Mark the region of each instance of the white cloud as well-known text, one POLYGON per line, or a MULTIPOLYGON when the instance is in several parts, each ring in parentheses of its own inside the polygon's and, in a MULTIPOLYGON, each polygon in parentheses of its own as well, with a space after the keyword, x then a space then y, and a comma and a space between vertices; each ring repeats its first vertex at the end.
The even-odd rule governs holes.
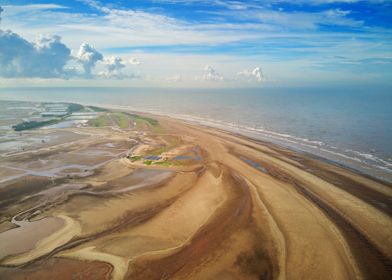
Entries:
MULTIPOLYGON (((253 39, 257 37, 253 30, 246 28, 241 24, 237 25, 215 24, 202 24, 183 20, 150 11, 127 9, 116 9, 103 6, 96 1, 87 1, 92 7, 99 10, 99 15, 94 13, 68 13, 65 8, 49 8, 45 5, 33 6, 37 9, 33 13, 24 5, 9 5, 5 6, 4 24, 28 38, 32 31, 36 33, 53 33, 58 34, 67 39, 67 43, 74 48, 87 39, 97 47, 104 48, 128 47, 181 44, 185 45, 198 44, 210 45, 220 43, 234 42, 243 39, 253 39), (23 21, 19 20, 23 16, 23 21)), ((260 30, 260 26, 255 26, 254 29, 260 30)))
POLYGON ((294 0, 250 0, 246 1, 230 0, 150 0, 153 2, 157 2, 175 4, 185 4, 187 5, 197 3, 202 3, 212 5, 219 6, 234 10, 240 10, 246 9, 268 5, 278 3, 289 3, 292 5, 320 5, 324 4, 345 3, 370 2, 368 3, 380 3, 389 2, 392 0, 294 0))
POLYGON ((103 59, 103 55, 99 52, 92 46, 86 43, 82 43, 76 56, 76 58, 82 65, 84 69, 85 75, 90 76, 92 70, 97 62, 102 60, 103 59))
POLYGON ((261 82, 264 80, 264 76, 262 71, 260 67, 257 67, 252 70, 244 70, 240 72, 237 73, 237 77, 242 78, 244 78, 249 81, 254 81, 261 82))
POLYGON ((214 12, 215 14, 228 17, 235 17, 236 19, 240 19, 244 21, 253 21, 258 22, 259 26, 264 26, 268 30, 275 33, 290 30, 300 31, 302 32, 310 30, 316 30, 321 26, 327 25, 334 26, 342 26, 354 28, 359 28, 363 27, 364 21, 348 17, 351 12, 350 10, 334 9, 327 9, 317 12, 295 11, 274 10, 267 8, 256 9, 239 11, 222 11, 214 12))
POLYGON ((195 79, 197 80, 212 81, 216 82, 217 81, 222 81, 224 80, 223 76, 218 73, 212 66, 208 65, 206 65, 203 70, 204 70, 204 74, 200 77, 196 76, 195 79))
POLYGON ((126 67, 123 60, 119 57, 111 56, 112 57, 105 58, 105 60, 104 62, 108 71, 110 72, 114 72, 119 71, 124 68, 126 67))
MULTIPOLYGON (((252 9, 220 9, 216 11, 203 11, 211 15, 215 13, 219 20, 212 22, 188 21, 164 15, 162 11, 156 12, 106 6, 97 1, 85 0, 83 2, 98 10, 100 14, 88 13, 68 13, 62 6, 56 5, 57 8, 48 8, 51 4, 35 5, 36 9, 33 14, 25 6, 7 5, 4 22, 11 26, 15 26, 14 30, 28 38, 31 29, 38 29, 35 33, 47 33, 49 29, 51 33, 59 34, 66 39, 68 44, 74 48, 87 38, 99 48, 116 48, 144 46, 183 45, 212 45, 280 37, 309 37, 310 41, 315 41, 317 37, 332 38, 335 32, 321 33, 314 32, 323 25, 346 26, 365 31, 364 22, 351 15, 349 10, 324 8, 317 12, 275 10, 259 1, 236 1, 204 0, 205 3, 213 3, 220 5, 248 6, 252 9), (24 20, 20 21, 21 16, 24 20)), ((337 2, 337 0, 312 0, 308 3, 316 3, 337 2)), ((303 6, 309 1, 299 0, 303 6)), ((370 35, 364 32, 365 37, 370 35)), ((270 0, 268 3, 275 2, 270 0)), ((276 2, 285 2, 277 0, 276 2)), ((181 2, 189 2, 185 0, 181 2)))
POLYGON ((70 74, 65 67, 71 57, 70 55, 71 51, 66 45, 61 42, 61 37, 54 35, 55 36, 47 35, 38 37, 35 43, 26 40, 11 31, 4 31, 0 30, 0 76, 7 77, 41 77, 45 78, 56 77, 66 77, 70 74))
POLYGON ((122 58, 115 56, 109 56, 111 57, 106 57, 103 62, 106 70, 99 73, 99 76, 106 78, 123 79, 131 79, 140 78, 140 75, 134 73, 132 74, 124 74, 122 71, 126 66, 127 61, 122 59, 122 58))
POLYGON ((3 6, 7 11, 8 14, 9 10, 10 9, 12 13, 28 12, 43 10, 47 10, 62 9, 67 9, 67 7, 65 6, 54 4, 28 4, 26 5, 3 5, 3 6))
MULTIPOLYGON (((11 78, 56 78, 67 79, 73 77, 93 78, 97 76, 92 71, 98 62, 104 59, 103 55, 92 46, 87 43, 83 43, 76 54, 71 55, 71 50, 68 46, 61 42, 61 37, 56 35, 38 35, 35 42, 31 42, 23 38, 10 30, 4 31, 0 29, 0 77, 11 78), (84 70, 82 74, 77 72, 75 68, 70 68, 69 65, 75 65, 75 63, 80 63, 84 70)), ((105 59, 104 64, 106 69, 104 77, 129 77, 121 73, 121 69, 125 67, 125 63, 120 57, 110 57, 105 59)), ((133 63, 138 62, 133 59, 133 63)))

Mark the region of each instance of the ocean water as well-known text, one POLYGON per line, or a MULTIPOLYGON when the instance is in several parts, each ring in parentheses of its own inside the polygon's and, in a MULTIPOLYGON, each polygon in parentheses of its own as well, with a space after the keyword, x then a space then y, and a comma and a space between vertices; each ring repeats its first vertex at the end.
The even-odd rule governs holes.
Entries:
POLYGON ((375 91, 370 88, 353 89, 313 88, 269 88, 247 89, 174 89, 142 88, 0 88, 0 100, 61 101, 79 102, 83 104, 121 106, 128 109, 166 115, 190 121, 225 129, 252 137, 277 143, 297 150, 314 154, 388 181, 392 181, 392 91, 384 90, 375 91))

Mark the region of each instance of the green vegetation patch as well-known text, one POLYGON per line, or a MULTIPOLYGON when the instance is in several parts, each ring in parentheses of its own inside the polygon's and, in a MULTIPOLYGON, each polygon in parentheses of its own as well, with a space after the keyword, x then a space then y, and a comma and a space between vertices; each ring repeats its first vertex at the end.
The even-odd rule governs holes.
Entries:
POLYGON ((157 165, 167 167, 175 165, 179 165, 179 163, 175 162, 174 162, 167 160, 168 161, 163 161, 155 162, 152 164, 157 165))
POLYGON ((39 128, 45 126, 56 124, 62 121, 61 119, 50 119, 52 120, 40 121, 29 121, 23 122, 13 126, 11 127, 16 131, 20 131, 34 129, 39 128))
POLYGON ((115 118, 116 123, 120 128, 124 129, 129 128, 129 119, 127 115, 123 113, 115 113, 114 115, 113 113, 114 120, 115 118))
POLYGON ((142 156, 132 156, 128 157, 132 162, 137 161, 142 159, 142 156))
MULTIPOLYGON (((74 112, 76 112, 80 111, 84 109, 84 106, 74 103, 70 103, 67 108, 67 114, 64 116, 60 118, 47 120, 39 121, 28 121, 22 122, 11 127, 16 131, 19 131, 35 129, 42 127, 59 123, 63 121, 74 112)), ((50 104, 56 104, 54 103, 42 103, 41 106, 42 106, 50 104)))
POLYGON ((117 113, 111 113, 103 114, 89 121, 89 125, 96 127, 102 127, 111 125, 115 125, 122 129, 126 129, 129 128, 130 120, 130 116, 127 115, 129 114, 123 113, 118 112, 120 113, 115 112, 117 113))
POLYGON ((107 115, 102 115, 88 121, 88 123, 90 126, 97 127, 104 127, 109 125, 110 121, 107 115))
POLYGON ((135 120, 136 124, 136 129, 139 130, 143 129, 144 128, 146 124, 143 120, 137 119, 135 120))
POLYGON ((151 126, 156 126, 160 123, 156 120, 148 117, 141 116, 136 114, 127 113, 123 113, 135 119, 136 122, 140 121, 148 123, 151 126))

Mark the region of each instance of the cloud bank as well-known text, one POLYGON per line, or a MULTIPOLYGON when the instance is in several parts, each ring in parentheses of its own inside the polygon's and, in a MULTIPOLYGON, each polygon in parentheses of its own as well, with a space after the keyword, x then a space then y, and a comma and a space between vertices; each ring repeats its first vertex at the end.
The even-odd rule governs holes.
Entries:
MULTIPOLYGON (((74 77, 90 78, 101 77, 119 78, 130 77, 134 77, 134 75, 125 75, 120 71, 127 66, 125 64, 136 65, 141 63, 135 58, 125 61, 119 57, 105 57, 91 45, 87 43, 82 43, 77 53, 72 53, 71 49, 61 41, 61 37, 56 35, 39 35, 34 43, 23 38, 10 30, 5 31, 0 28, 0 77, 11 78, 57 78, 66 79, 74 77), (98 62, 102 62, 106 70, 98 74, 92 73, 98 62), (83 72, 69 66, 76 64, 83 69, 83 72)), ((0 24, 3 10, 0 5, 0 24)))
POLYGON ((64 68, 71 57, 71 51, 66 45, 62 43, 60 37, 53 35, 39 36, 35 42, 30 42, 24 39, 17 34, 10 31, 4 31, 0 30, 0 76, 7 77, 39 77, 43 78, 60 77, 65 78, 71 74, 69 69, 64 68))
MULTIPOLYGON (((30 42, 21 37, 17 34, 9 30, 5 31, 0 29, 0 76, 11 78, 18 77, 37 77, 46 78, 59 77, 66 78, 73 72, 65 67, 67 63, 71 58, 71 51, 66 45, 61 42, 61 37, 54 35, 41 35, 37 37, 36 42, 30 42)), ((1 13, 4 11, 0 5, 0 24, 1 22, 1 13)))

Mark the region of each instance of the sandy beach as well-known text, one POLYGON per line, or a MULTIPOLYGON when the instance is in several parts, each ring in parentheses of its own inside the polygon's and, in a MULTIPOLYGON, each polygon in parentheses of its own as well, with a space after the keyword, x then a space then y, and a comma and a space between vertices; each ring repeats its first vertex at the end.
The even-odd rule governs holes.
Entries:
POLYGON ((39 135, 63 133, 64 142, 46 143, 34 148, 11 152, 1 158, 1 165, 19 172, 6 177, 2 175, 0 192, 2 197, 0 235, 15 228, 10 222, 12 218, 33 222, 49 217, 59 217, 64 220, 64 226, 21 250, 0 259, 0 279, 53 279, 53 271, 70 269, 55 279, 68 279, 82 275, 84 279, 392 279, 392 185, 309 155, 213 128, 201 126, 170 118, 141 114, 143 118, 130 115, 126 126, 113 119, 120 112, 106 112, 110 121, 105 126, 40 130, 25 133, 39 135), (46 161, 44 166, 28 165, 38 159, 46 161), (32 184, 25 177, 30 176, 38 184, 32 184))

